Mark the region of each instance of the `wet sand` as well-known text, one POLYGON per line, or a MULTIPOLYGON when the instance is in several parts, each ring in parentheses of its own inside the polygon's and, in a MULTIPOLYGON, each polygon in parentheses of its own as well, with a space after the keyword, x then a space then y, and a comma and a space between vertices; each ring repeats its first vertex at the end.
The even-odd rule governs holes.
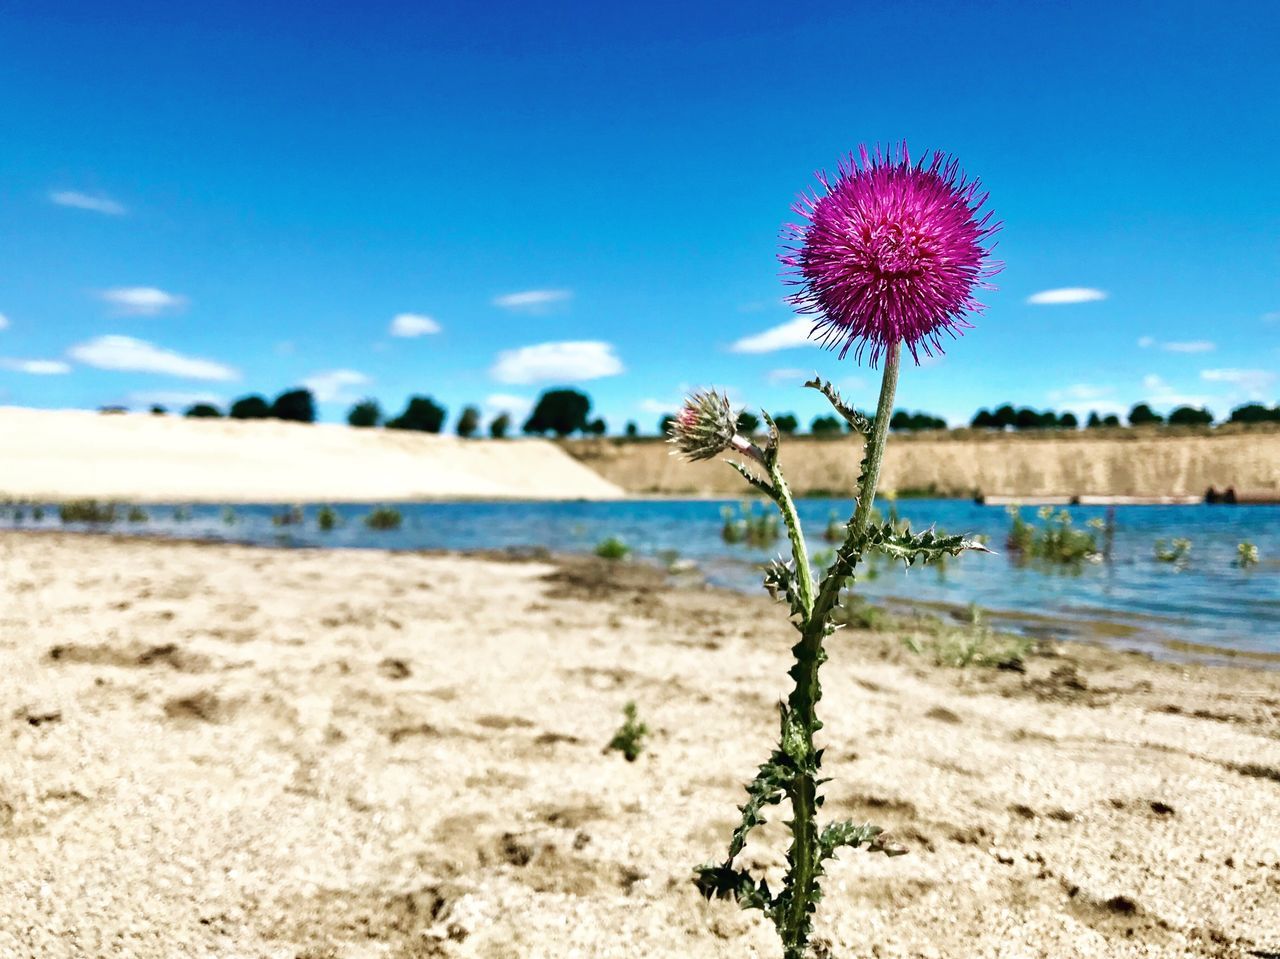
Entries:
MULTIPOLYGON (((296 551, 51 534, 0 533, 0 957, 548 957, 778 957, 779 949, 761 914, 699 899, 689 881, 691 866, 723 855, 745 782, 772 747, 792 632, 768 599, 666 585, 653 569, 594 560, 535 561, 355 551, 296 551), (654 733, 635 764, 604 749, 630 699, 654 733)), ((826 817, 870 820, 889 827, 910 854, 892 860, 849 852, 830 867, 818 923, 820 954, 833 957, 1242 957, 1280 953, 1280 675, 1275 672, 1152 663, 1141 657, 1077 645, 1030 658, 1026 671, 939 668, 890 634, 850 630, 835 635, 825 673, 826 817)), ((749 846, 743 861, 779 874, 783 842, 775 824, 769 844, 749 846)))

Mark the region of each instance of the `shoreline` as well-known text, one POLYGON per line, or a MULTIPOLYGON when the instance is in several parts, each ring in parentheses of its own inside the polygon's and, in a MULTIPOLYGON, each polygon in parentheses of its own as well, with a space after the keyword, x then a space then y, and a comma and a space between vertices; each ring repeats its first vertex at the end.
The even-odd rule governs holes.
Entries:
MULTIPOLYGON (((679 959, 776 955, 772 933, 758 914, 698 898, 689 880, 692 865, 723 854, 745 783, 773 743, 792 630, 770 600, 703 588, 671 589, 660 570, 581 557, 554 561, 358 550, 290 550, 141 539, 0 533, 5 629, 0 631, 0 722, 11 740, 0 761, 0 953, 58 959, 119 952, 141 959, 197 954, 272 956, 420 955, 456 959, 496 956, 679 959), (636 763, 602 750, 631 700, 652 730, 636 763)), ((898 859, 845 854, 829 865, 817 939, 833 955, 1043 955, 1125 959, 1175 954, 1202 959, 1277 949, 1274 802, 1280 778, 1280 677, 1266 671, 1160 663, 1114 651, 1067 645, 1027 659, 1025 671, 941 668, 891 634, 850 628, 834 634, 824 675, 825 816, 883 824, 909 852, 898 859)), ((774 880, 782 843, 745 854, 774 880)))

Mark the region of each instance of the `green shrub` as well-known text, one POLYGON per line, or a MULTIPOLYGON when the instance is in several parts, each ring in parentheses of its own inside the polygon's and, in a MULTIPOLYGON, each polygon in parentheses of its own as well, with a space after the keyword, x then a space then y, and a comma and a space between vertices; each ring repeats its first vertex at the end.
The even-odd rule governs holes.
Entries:
POLYGON ((780 536, 781 524, 776 514, 756 509, 755 503, 741 503, 736 515, 730 507, 722 508, 722 538, 724 542, 732 544, 741 543, 754 547, 762 547, 772 545, 780 536))
POLYGON ((59 505, 58 510, 61 523, 75 523, 108 524, 114 522, 117 518, 117 505, 113 503, 103 503, 90 499, 84 499, 65 502, 59 505))
POLYGON ((968 622, 959 628, 937 621, 923 632, 907 635, 903 642, 913 653, 930 655, 936 665, 951 668, 981 667, 1018 668, 1034 648, 1034 640, 1022 636, 998 633, 990 628, 981 609, 974 604, 969 607, 968 622))
POLYGON ((628 762, 634 762, 643 750, 643 739, 649 732, 648 727, 638 719, 638 711, 635 702, 628 702, 623 709, 624 721, 609 743, 606 749, 621 751, 628 762))
POLYGON ((364 517, 364 525, 370 529, 383 531, 400 529, 402 522, 402 513, 394 507, 382 506, 374 509, 364 517))
POLYGON ((130 507, 127 516, 128 523, 144 523, 148 521, 149 517, 147 513, 142 507, 135 505, 130 507))
POLYGON ((1184 567, 1189 560, 1192 544, 1189 539, 1181 538, 1174 538, 1171 542, 1161 539, 1157 540, 1154 547, 1154 555, 1157 561, 1184 567))
POLYGON ((339 517, 335 510, 330 505, 322 505, 317 512, 317 524, 319 529, 325 532, 333 530, 338 525, 339 517))
POLYGON ((1237 557, 1234 564, 1243 570, 1251 567, 1257 565, 1260 559, 1258 549, 1256 545, 1248 541, 1244 541, 1237 545, 1237 557))
POLYGON ((619 538, 615 536, 610 536, 597 544, 594 551, 596 556, 610 560, 619 560, 625 558, 632 550, 619 538))
POLYGON ((272 524, 277 527, 302 525, 305 520, 304 512, 301 507, 295 505, 279 513, 272 515, 272 524))
POLYGON ((1071 514, 1065 509, 1055 510, 1052 506, 1041 507, 1037 514, 1042 524, 1038 526, 1023 519, 1019 507, 1009 507, 1012 524, 1005 546, 1022 561, 1038 561, 1049 565, 1076 566, 1086 561, 1093 562, 1102 559, 1094 531, 1098 528, 1096 521, 1091 521, 1089 531, 1074 528, 1071 514))

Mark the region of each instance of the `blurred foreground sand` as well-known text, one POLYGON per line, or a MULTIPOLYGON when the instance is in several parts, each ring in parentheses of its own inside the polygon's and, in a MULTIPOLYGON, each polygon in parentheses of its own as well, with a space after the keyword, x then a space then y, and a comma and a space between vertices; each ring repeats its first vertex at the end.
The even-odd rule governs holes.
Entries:
MULTIPOLYGON (((691 865, 723 854, 745 783, 770 750, 792 634, 768 600, 665 586, 656 571, 591 559, 559 563, 345 551, 299 551, 5 532, 0 535, 0 957, 488 957, 778 957, 762 916, 698 898, 689 882, 691 865), (635 764, 602 750, 631 699, 655 733, 635 764)), ((890 827, 911 854, 894 860, 848 852, 830 868, 818 926, 824 956, 992 957, 1250 956, 1280 951, 1280 674, 1154 664, 1136 656, 1074 646, 1030 661, 1028 673, 937 669, 887 634, 838 632, 825 674, 827 818, 869 819, 890 827)), ((744 858, 778 871, 781 840, 744 858)))
POLYGON ((302 424, 268 420, 185 419, 177 416, 106 415, 84 411, 53 411, 0 407, 0 496, 52 500, 82 497, 147 502, 263 502, 372 501, 436 498, 596 499, 621 497, 620 490, 546 440, 524 439, 495 442, 395 430, 357 429, 331 424, 302 424))

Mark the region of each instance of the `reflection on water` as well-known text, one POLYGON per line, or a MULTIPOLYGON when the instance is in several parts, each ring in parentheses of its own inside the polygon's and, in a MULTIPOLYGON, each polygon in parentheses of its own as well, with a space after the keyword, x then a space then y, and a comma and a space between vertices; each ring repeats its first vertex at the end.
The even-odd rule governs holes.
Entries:
MULTIPOLYGON (((1112 562, 1053 572, 1017 564, 1002 548, 1010 520, 1003 509, 954 500, 910 500, 899 503, 899 513, 917 527, 930 520, 947 531, 988 535, 997 555, 970 554, 948 563, 943 573, 925 567, 906 571, 881 565, 878 575, 856 586, 865 596, 909 604, 977 605, 996 612, 995 623, 1042 635, 1085 636, 1158 651, 1176 642, 1247 651, 1280 653, 1280 506, 1117 506, 1112 562), (1192 549, 1185 567, 1154 560, 1155 541, 1177 537, 1191 540, 1192 549), (1262 563, 1247 572, 1232 565, 1242 540, 1257 544, 1262 563)), ((405 549, 473 549, 538 546, 557 551, 589 551, 605 537, 619 536, 642 558, 674 553, 697 562, 711 582, 745 591, 759 588, 758 564, 786 548, 784 539, 766 549, 722 541, 722 507, 737 508, 738 500, 640 500, 615 502, 400 503, 404 523, 396 530, 369 530, 362 521, 370 506, 335 504, 337 527, 325 533, 317 529, 317 507, 307 507, 302 522, 276 526, 272 519, 287 512, 280 506, 235 506, 234 522, 222 506, 193 506, 177 513, 172 506, 146 507, 148 522, 117 522, 112 529, 149 534, 226 539, 273 545, 405 549)), ((825 547, 821 535, 832 512, 843 518, 852 510, 848 500, 810 499, 798 503, 815 554, 825 547)), ((1104 507, 1071 507, 1076 524, 1107 514, 1104 507)), ((29 510, 20 526, 58 527, 57 510, 46 508, 42 522, 33 524, 29 510)))

